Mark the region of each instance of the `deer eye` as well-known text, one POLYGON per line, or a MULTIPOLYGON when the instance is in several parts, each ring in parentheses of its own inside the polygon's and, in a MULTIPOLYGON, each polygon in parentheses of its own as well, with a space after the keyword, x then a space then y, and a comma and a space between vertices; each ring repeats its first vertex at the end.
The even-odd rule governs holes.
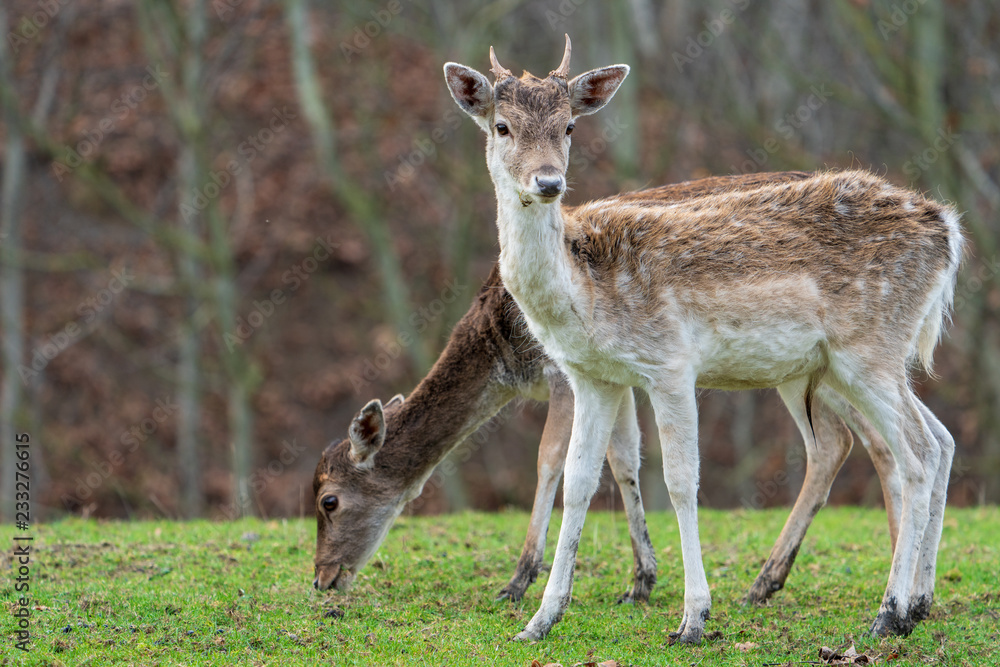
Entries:
POLYGON ((570 123, 567 128, 566 131, 566 135, 571 135, 575 127, 575 123, 570 123))
POLYGON ((321 504, 323 508, 326 512, 332 512, 336 510, 338 506, 339 502, 337 497, 333 495, 328 495, 322 499, 321 504))
POLYGON ((495 127, 497 132, 499 136, 505 136, 509 135, 509 130, 505 123, 497 123, 495 127))

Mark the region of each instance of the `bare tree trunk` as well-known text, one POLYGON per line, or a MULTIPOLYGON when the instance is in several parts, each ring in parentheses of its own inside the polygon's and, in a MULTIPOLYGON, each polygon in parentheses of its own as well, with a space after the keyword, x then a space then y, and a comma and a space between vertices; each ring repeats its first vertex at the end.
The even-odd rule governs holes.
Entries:
MULTIPOLYGON (((179 488, 178 508, 183 517, 199 516, 201 510, 199 441, 201 384, 200 370, 202 353, 197 326, 193 320, 199 302, 195 294, 204 279, 199 259, 185 247, 172 248, 184 302, 184 320, 178 324, 178 339, 179 359, 176 372, 178 416, 177 435, 177 464, 179 488)), ((184 49, 180 57, 182 74, 179 86, 169 79, 165 80, 165 99, 185 141, 178 157, 180 195, 178 199, 178 224, 193 241, 203 238, 203 224, 199 214, 186 214, 184 195, 200 185, 196 148, 184 132, 186 118, 201 118, 191 98, 185 95, 192 87, 192 77, 196 86, 201 67, 199 44, 189 44, 185 50, 182 44, 173 43, 166 37, 170 10, 164 7, 156 8, 147 1, 139 6, 139 19, 142 26, 145 50, 157 60, 164 61, 178 55, 184 49)), ((180 25, 175 24, 173 33, 180 39, 180 25)))
MULTIPOLYGON (((0 209, 0 328, 3 334, 2 353, 4 371, 0 399, 0 466, 3 472, 0 482, 0 516, 5 520, 13 516, 14 503, 15 433, 22 397, 22 387, 18 367, 22 362, 24 349, 23 324, 24 279, 20 264, 21 254, 21 214, 25 159, 24 140, 16 107, 9 48, 5 44, 0 50, 0 84, 3 112, 6 128, 6 145, 0 209)), ((0 9, 0 35, 7 35, 6 10, 0 9)))
MULTIPOLYGON (((249 481, 254 452, 252 398, 258 378, 249 353, 240 345, 228 347, 222 363, 226 370, 229 433, 233 451, 232 466, 234 481, 233 496, 242 514, 252 514, 249 481)), ((192 6, 184 9, 187 42, 183 68, 184 98, 192 115, 183 119, 180 128, 197 164, 191 173, 192 182, 187 192, 203 187, 208 180, 209 162, 204 150, 207 142, 204 119, 208 116, 208 103, 205 92, 206 83, 202 66, 201 53, 206 31, 206 0, 195 0, 192 6)), ((216 199, 211 199, 204 211, 207 226, 210 263, 213 283, 212 295, 220 338, 224 338, 237 323, 238 292, 231 240, 216 199)))
MULTIPOLYGON (((191 254, 181 251, 178 255, 178 266, 185 289, 185 321, 180 324, 178 380, 178 414, 177 449, 181 514, 186 517, 197 517, 202 510, 200 450, 198 435, 201 426, 200 405, 201 394, 200 359, 202 353, 197 326, 193 320, 198 307, 198 300, 192 292, 202 279, 202 269, 191 254)), ((182 62, 182 84, 190 107, 198 106, 191 94, 197 96, 201 75, 201 43, 204 32, 204 5, 197 1, 189 13, 188 36, 191 40, 182 62)), ((180 175, 181 192, 178 203, 185 201, 185 194, 202 185, 198 180, 204 170, 199 168, 196 148, 189 140, 185 145, 180 163, 182 171, 180 175)), ((194 235, 202 237, 202 222, 199 216, 194 216, 191 221, 194 235)), ((192 108, 200 120, 204 106, 199 109, 192 108)), ((178 220, 186 220, 181 211, 178 220)))
POLYGON ((921 135, 925 142, 932 143, 944 123, 945 115, 943 92, 944 78, 944 67, 946 62, 944 8, 939 0, 929 0, 910 19, 913 23, 911 45, 911 61, 913 65, 911 77, 914 94, 913 112, 921 135))
MULTIPOLYGON (((930 0, 912 17, 913 31, 911 40, 912 84, 914 92, 913 112, 923 145, 932 146, 946 125, 944 92, 946 81, 945 66, 948 50, 946 42, 944 7, 940 0, 930 0)), ((996 408, 1000 397, 1000 380, 997 347, 988 327, 993 315, 984 290, 978 290, 965 299, 966 321, 971 340, 966 353, 972 358, 971 366, 982 371, 972 375, 977 386, 974 393, 983 431, 994 434, 1000 431, 996 408)), ((946 152, 928 168, 925 181, 943 188, 941 194, 962 201, 974 201, 967 193, 968 186, 962 181, 968 179, 978 186, 982 195, 995 206, 998 202, 995 184, 976 167, 979 163, 975 159, 969 160, 966 147, 958 144, 946 152)), ((963 215, 963 223, 973 236, 979 255, 986 259, 995 258, 997 251, 996 236, 973 207, 963 215)), ((972 272, 976 265, 966 266, 967 272, 972 272)))
POLYGON ((417 342, 406 349, 421 374, 430 367, 430 359, 424 346, 420 343, 409 317, 411 310, 410 296, 401 271, 401 264, 393 246, 389 230, 374 198, 362 188, 356 186, 342 169, 336 157, 335 132, 330 115, 323 101, 312 55, 306 42, 308 33, 306 0, 284 0, 292 48, 293 66, 300 103, 314 138, 319 164, 325 172, 330 189, 346 207, 354 220, 364 231, 373 247, 387 303, 387 311, 396 329, 417 342))
MULTIPOLYGON (((604 129, 593 147, 595 150, 601 148, 600 140, 606 140, 610 146, 619 178, 624 179, 635 179, 639 172, 639 136, 640 132, 638 91, 640 87, 638 76, 635 82, 619 91, 623 96, 623 102, 616 108, 614 116, 602 121, 604 129)), ((627 62, 634 62, 637 51, 636 36, 630 29, 631 19, 629 7, 623 4, 613 3, 606 6, 612 28, 608 36, 617 53, 624 54, 623 59, 627 62)), ((611 62, 609 54, 593 62, 611 62)), ((597 16, 603 18, 603 12, 597 16)))
MULTIPOLYGON (((206 271, 202 271, 192 255, 181 250, 177 259, 187 297, 187 312, 192 313, 198 304, 195 295, 203 282, 208 281, 208 293, 223 340, 236 324, 238 299, 232 249, 225 222, 215 200, 210 198, 200 211, 189 199, 190 193, 200 191, 208 181, 209 163, 205 150, 208 139, 205 129, 209 109, 202 55, 207 26, 205 0, 197 0, 183 10, 146 0, 141 6, 140 14, 148 51, 159 56, 163 62, 180 62, 180 84, 164 95, 183 143, 179 161, 180 217, 190 228, 193 237, 207 240, 206 271)), ((251 507, 249 480, 253 454, 253 418, 250 402, 256 382, 251 360, 241 345, 227 345, 221 361, 225 370, 230 443, 232 448, 233 506, 241 514, 251 507)), ((181 506, 185 514, 196 514, 200 509, 200 472, 197 436, 200 404, 199 366, 201 351, 194 322, 182 323, 180 348, 182 355, 178 373, 180 399, 178 404, 183 413, 179 432, 178 453, 182 493, 181 506)))
MULTIPOLYGON (((179 117, 179 127, 193 156, 194 168, 182 177, 190 177, 185 193, 202 188, 208 180, 209 162, 204 150, 206 145, 205 121, 208 111, 201 54, 206 31, 206 0, 195 0, 191 7, 184 9, 186 42, 182 59, 185 108, 191 115, 179 117)), ((250 402, 257 381, 249 354, 241 345, 228 347, 222 363, 226 370, 229 434, 233 451, 232 466, 234 480, 233 497, 242 514, 252 514, 249 481, 253 455, 253 415, 250 402)), ((226 225, 215 199, 211 199, 203 212, 207 226, 210 263, 213 285, 212 294, 220 337, 224 337, 236 324, 238 294, 232 248, 226 225)))
MULTIPOLYGON (((178 326, 179 358, 177 372, 178 417, 177 436, 177 457, 180 491, 179 507, 181 515, 188 518, 200 516, 202 508, 201 483, 201 471, 198 435, 201 425, 200 409, 201 387, 200 360, 201 352, 198 331, 194 318, 199 303, 191 291, 199 282, 201 271, 197 260, 190 254, 182 251, 177 254, 177 266, 184 289, 184 319, 178 326)), ((179 162, 184 173, 195 173, 193 156, 186 153, 179 162)))
MULTIPOLYGON (((188 296, 185 309, 188 321, 181 325, 179 345, 178 386, 177 390, 178 398, 177 452, 180 489, 180 515, 189 518, 198 517, 202 511, 201 478, 201 464, 197 434, 200 428, 200 376, 198 365, 200 351, 197 333, 190 320, 195 308, 192 297, 188 296)), ((185 273, 192 270, 186 268, 185 273)))

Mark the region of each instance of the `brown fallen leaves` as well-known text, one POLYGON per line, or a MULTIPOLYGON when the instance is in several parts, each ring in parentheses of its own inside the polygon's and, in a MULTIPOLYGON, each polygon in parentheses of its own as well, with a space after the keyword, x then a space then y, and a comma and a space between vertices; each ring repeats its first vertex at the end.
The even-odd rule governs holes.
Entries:
MULTIPOLYGON (((848 648, 841 647, 837 649, 832 649, 823 645, 818 651, 819 661, 793 661, 778 663, 762 663, 766 666, 783 667, 791 667, 795 665, 872 665, 891 661, 900 658, 899 653, 895 652, 885 653, 858 653, 852 643, 848 648)), ((743 650, 742 645, 736 645, 743 650)))
MULTIPOLYGON (((779 663, 784 665, 803 664, 834 665, 872 665, 883 662, 888 662, 899 658, 899 654, 895 652, 886 654, 878 653, 872 654, 866 653, 858 653, 853 644, 846 648, 834 649, 824 646, 819 649, 818 653, 819 661, 812 661, 797 663, 779 663)), ((608 660, 601 662, 590 661, 575 663, 569 667, 619 667, 616 660, 608 660)), ((733 647, 742 652, 746 652, 758 648, 758 644, 754 642, 735 643, 733 647)), ((565 667, 560 663, 551 662, 543 663, 535 658, 529 667, 565 667)))
POLYGON ((867 652, 858 654, 853 644, 842 652, 824 646, 819 649, 819 658, 822 660, 821 664, 832 665, 869 665, 884 661, 887 662, 895 659, 899 657, 898 653, 880 654, 869 655, 867 652))

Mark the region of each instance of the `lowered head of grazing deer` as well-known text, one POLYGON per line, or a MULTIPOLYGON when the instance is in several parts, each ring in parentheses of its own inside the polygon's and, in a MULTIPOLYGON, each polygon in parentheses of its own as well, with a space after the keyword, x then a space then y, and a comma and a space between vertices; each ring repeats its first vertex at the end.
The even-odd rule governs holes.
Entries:
POLYGON ((314 475, 314 490, 318 527, 314 586, 321 591, 333 587, 342 592, 349 589, 358 570, 371 558, 404 506, 412 498, 402 475, 386 474, 371 474, 376 454, 386 441, 385 412, 396 409, 404 400, 398 395, 384 406, 377 399, 369 402, 353 420, 350 426, 347 439, 334 441, 323 452, 314 475))
POLYGON ((535 350, 512 299, 502 285, 496 267, 464 316, 454 328, 446 347, 428 374, 405 400, 399 395, 383 405, 377 399, 368 403, 352 420, 345 439, 333 441, 323 452, 314 474, 315 509, 318 522, 314 585, 322 591, 331 587, 347 591, 360 568, 370 559, 407 503, 419 496, 430 475, 447 454, 492 417, 516 395, 544 400, 548 394, 544 357, 535 350))
POLYGON ((487 162, 500 199, 515 198, 521 207, 557 202, 565 190, 570 146, 575 117, 595 113, 608 102, 629 72, 628 65, 616 65, 593 70, 568 80, 571 44, 567 34, 564 56, 560 66, 543 79, 526 72, 518 79, 499 64, 491 46, 490 54, 495 83, 491 86, 486 77, 474 69, 450 61, 444 66, 445 76, 452 95, 461 108, 472 117, 487 135, 487 162))

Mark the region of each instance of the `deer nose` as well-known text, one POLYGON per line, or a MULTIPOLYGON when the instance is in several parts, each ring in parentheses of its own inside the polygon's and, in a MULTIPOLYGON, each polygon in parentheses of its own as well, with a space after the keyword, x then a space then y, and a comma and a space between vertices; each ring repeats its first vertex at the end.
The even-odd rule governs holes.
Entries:
POLYGON ((545 175, 535 177, 536 184, 541 195, 546 196, 557 196, 562 192, 565 186, 564 178, 560 175, 545 175))

